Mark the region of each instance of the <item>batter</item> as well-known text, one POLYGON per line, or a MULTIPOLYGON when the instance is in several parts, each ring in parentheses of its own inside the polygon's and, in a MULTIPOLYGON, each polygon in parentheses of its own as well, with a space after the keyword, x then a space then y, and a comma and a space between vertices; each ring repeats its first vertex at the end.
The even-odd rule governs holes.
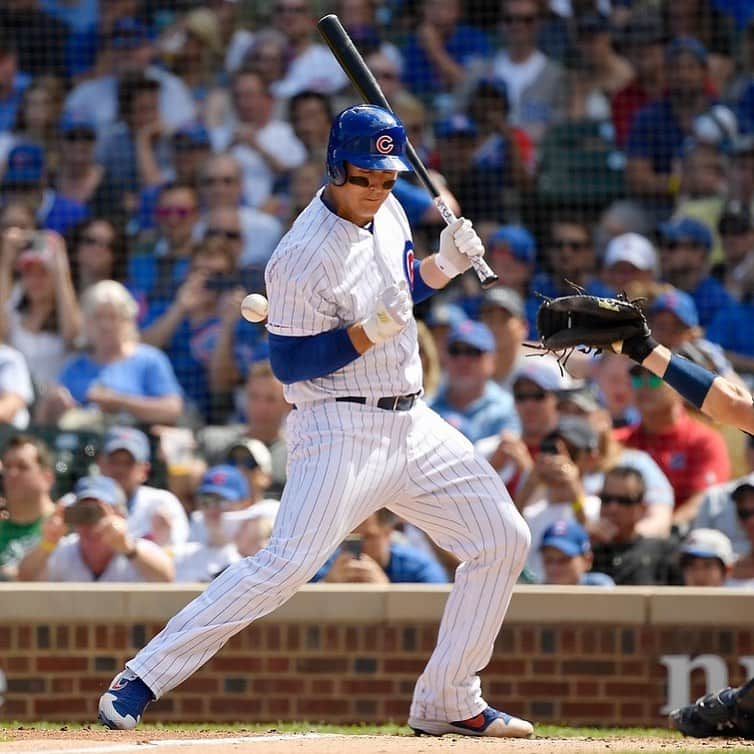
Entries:
POLYGON ((470 257, 484 253, 481 241, 468 220, 460 219, 442 231, 438 255, 415 261, 408 219, 391 191, 399 171, 411 169, 405 158, 406 135, 402 125, 391 112, 369 104, 346 109, 333 121, 327 154, 328 182, 297 219, 272 256, 266 270, 271 364, 294 408, 287 421, 288 478, 270 542, 266 549, 227 568, 201 595, 171 619, 163 630, 129 662, 100 699, 100 720, 111 728, 130 729, 137 725, 146 706, 188 678, 241 629, 280 606, 309 581, 350 531, 379 508, 386 507, 426 532, 439 545, 462 559, 440 625, 437 645, 415 687, 408 723, 417 733, 525 737, 534 731, 530 723, 490 707, 482 696, 478 671, 486 666, 530 544, 528 529, 495 471, 475 453, 469 441, 428 408, 421 398, 422 376, 412 307, 470 267, 470 257))

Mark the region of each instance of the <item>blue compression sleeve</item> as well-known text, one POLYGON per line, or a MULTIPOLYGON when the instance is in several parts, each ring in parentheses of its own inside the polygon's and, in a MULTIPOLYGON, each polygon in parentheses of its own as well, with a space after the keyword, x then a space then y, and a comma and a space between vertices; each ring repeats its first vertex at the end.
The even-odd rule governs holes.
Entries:
POLYGON ((678 355, 673 354, 667 367, 663 379, 688 401, 697 408, 701 407, 716 376, 702 367, 678 355))
POLYGON ((415 260, 413 264, 414 278, 414 284, 412 292, 412 299, 415 304, 422 302, 437 292, 438 289, 433 288, 426 283, 420 273, 421 260, 415 260))
POLYGON ((270 363, 275 376, 285 384, 322 377, 332 373, 355 360, 360 355, 353 345, 346 329, 336 329, 310 336, 290 337, 269 333, 270 363))

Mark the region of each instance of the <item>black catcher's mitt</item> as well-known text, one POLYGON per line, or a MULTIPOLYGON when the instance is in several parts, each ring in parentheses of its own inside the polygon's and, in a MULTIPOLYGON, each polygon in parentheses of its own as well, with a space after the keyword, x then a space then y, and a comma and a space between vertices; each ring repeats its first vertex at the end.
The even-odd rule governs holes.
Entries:
POLYGON ((685 735, 699 738, 712 737, 739 737, 754 739, 754 678, 741 687, 735 688, 728 687, 715 693, 708 694, 691 704, 672 711, 669 716, 670 724, 685 735))
POLYGON ((636 337, 645 338, 651 335, 645 316, 635 301, 630 301, 622 293, 614 298, 602 298, 580 293, 579 294, 544 300, 537 313, 537 327, 541 344, 546 351, 561 351, 582 346, 597 349, 620 350, 622 342, 636 337))

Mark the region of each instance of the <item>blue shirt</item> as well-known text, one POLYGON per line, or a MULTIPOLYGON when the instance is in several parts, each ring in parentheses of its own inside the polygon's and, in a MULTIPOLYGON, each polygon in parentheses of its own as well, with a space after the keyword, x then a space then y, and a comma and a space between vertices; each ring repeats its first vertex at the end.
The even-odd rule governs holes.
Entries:
POLYGON ((426 211, 434 203, 429 193, 425 188, 417 186, 403 179, 398 178, 393 189, 393 193, 400 203, 405 211, 410 225, 412 226, 420 224, 426 211))
POLYGON ((578 585, 605 587, 616 587, 614 580, 607 574, 599 572, 585 572, 582 576, 578 585))
POLYGON ((181 395, 181 390, 167 356, 162 351, 145 344, 139 344, 130 356, 109 364, 100 364, 87 354, 80 354, 69 359, 64 366, 59 378, 60 384, 67 388, 79 405, 87 405, 86 395, 91 386, 95 383, 119 393, 144 397, 162 397, 170 395, 181 395))
POLYGON ((649 160, 655 173, 662 174, 670 174, 673 160, 681 155, 686 135, 678 122, 668 99, 662 99, 643 108, 635 115, 629 131, 626 150, 628 157, 637 157, 649 160))
POLYGON ((747 356, 754 357, 754 337, 752 331, 752 323, 754 323, 754 302, 732 302, 730 305, 720 310, 706 330, 706 338, 720 345, 727 351, 747 356))
MULTIPOLYGON (((391 583, 448 583, 448 577, 443 567, 434 559, 426 553, 407 545, 390 542, 390 559, 384 570, 391 583)), ((334 560, 341 550, 337 550, 314 576, 311 581, 316 582, 323 580, 332 567, 334 560)))
POLYGON ((514 406, 512 396, 493 381, 488 380, 483 395, 463 410, 458 410, 447 402, 448 385, 443 386, 430 407, 473 442, 499 433, 505 428, 517 434, 520 432, 520 422, 514 406))
MULTIPOLYGON (((447 86, 440 78, 434 66, 427 57, 415 34, 412 34, 402 51, 404 60, 403 67, 403 80, 407 87, 417 94, 434 94, 448 90, 447 86)), ((465 66, 475 58, 488 58, 491 53, 490 43, 485 33, 475 27, 459 24, 445 43, 445 50, 457 64, 465 66)))
POLYGON ((13 85, 8 97, 4 99, 0 99, 0 132, 12 130, 16 119, 18 109, 22 100, 23 94, 31 82, 32 78, 28 74, 21 72, 17 72, 14 78, 13 85))
POLYGON ((37 215, 37 219, 43 228, 55 231, 63 235, 72 227, 85 219, 90 215, 87 207, 73 200, 64 197, 55 192, 48 192, 49 201, 44 201, 37 215))
POLYGON ((133 256, 129 261, 127 286, 136 299, 140 309, 139 323, 142 327, 144 322, 153 320, 165 313, 173 301, 178 289, 187 277, 191 259, 187 257, 176 258, 159 255, 159 243, 148 253, 140 253, 133 256))
POLYGON ((754 133, 754 78, 746 86, 740 96, 736 104, 736 112, 738 119, 740 132, 749 134, 754 133))
POLYGON ((730 306, 735 305, 735 301, 720 282, 711 276, 704 277, 693 292, 689 292, 695 303, 699 317, 700 325, 705 328, 712 322, 717 312, 730 306))

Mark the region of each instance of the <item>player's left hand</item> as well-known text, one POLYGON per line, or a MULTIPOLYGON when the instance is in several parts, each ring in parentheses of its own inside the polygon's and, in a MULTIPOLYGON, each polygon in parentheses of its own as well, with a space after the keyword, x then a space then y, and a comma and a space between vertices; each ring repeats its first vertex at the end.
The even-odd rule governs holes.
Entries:
POLYGON ((440 245, 436 260, 437 267, 450 279, 466 271, 471 265, 471 258, 484 255, 484 247, 470 220, 463 218, 459 218, 440 233, 440 245))

